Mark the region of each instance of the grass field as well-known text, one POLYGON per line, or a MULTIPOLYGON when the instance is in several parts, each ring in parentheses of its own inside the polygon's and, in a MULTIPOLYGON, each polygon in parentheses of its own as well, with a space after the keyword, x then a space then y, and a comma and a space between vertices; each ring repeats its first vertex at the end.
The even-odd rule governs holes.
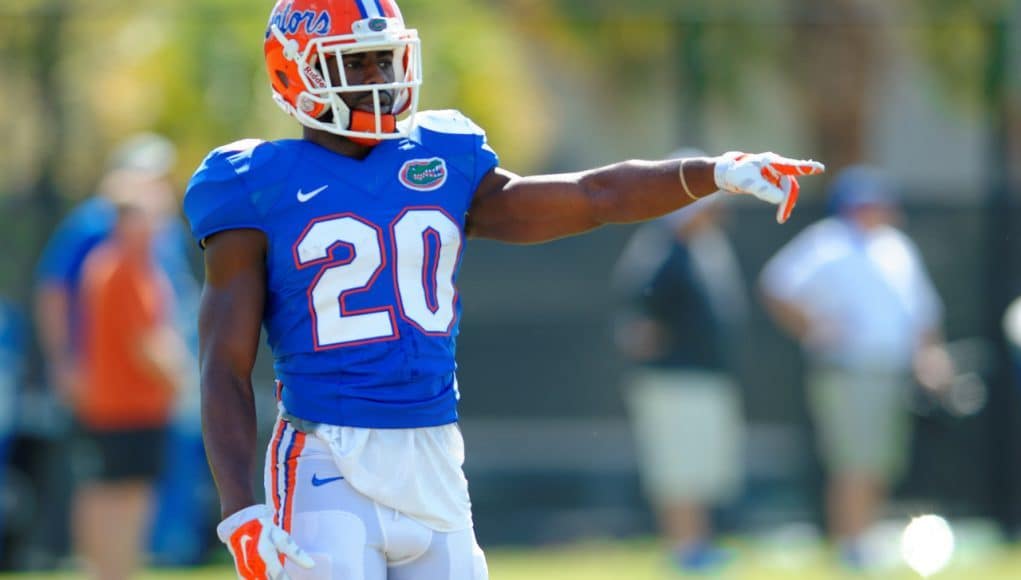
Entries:
MULTIPOLYGON (((665 580, 683 578, 667 569, 655 543, 648 541, 590 542, 561 548, 539 549, 491 549, 487 551, 492 580, 665 580)), ((733 547, 739 555, 734 564, 713 578, 750 580, 874 578, 889 580, 909 580, 920 576, 902 566, 892 566, 869 575, 850 575, 829 565, 826 557, 817 547, 751 547, 737 542, 733 547)), ((1004 580, 1021 578, 1021 549, 986 548, 960 550, 949 568, 931 577, 942 580, 1004 580)), ((228 580, 233 577, 232 570, 225 565, 205 568, 150 572, 141 576, 145 580, 228 580)), ((52 580, 84 578, 80 575, 67 573, 0 575, 0 578, 52 580)))

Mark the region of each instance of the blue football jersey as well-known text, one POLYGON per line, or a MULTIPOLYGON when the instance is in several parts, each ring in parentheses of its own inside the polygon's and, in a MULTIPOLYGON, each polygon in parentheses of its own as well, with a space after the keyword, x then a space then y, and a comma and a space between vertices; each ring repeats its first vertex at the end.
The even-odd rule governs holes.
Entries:
POLYGON ((243 141, 212 151, 194 175, 185 194, 184 210, 198 242, 219 231, 242 228, 260 229, 267 236, 267 302, 263 319, 278 379, 283 383, 282 400, 289 413, 311 421, 359 427, 404 428, 439 425, 456 421, 455 345, 461 309, 456 284, 465 238, 465 216, 480 180, 499 162, 480 128, 456 111, 419 112, 409 138, 380 142, 363 161, 346 157, 304 140, 243 141))

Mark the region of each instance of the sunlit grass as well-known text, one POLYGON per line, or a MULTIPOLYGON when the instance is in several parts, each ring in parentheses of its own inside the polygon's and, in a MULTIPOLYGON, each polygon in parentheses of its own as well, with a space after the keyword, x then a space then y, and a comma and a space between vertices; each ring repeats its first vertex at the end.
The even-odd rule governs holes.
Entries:
MULTIPOLYGON (((487 549, 491 579, 496 580, 659 580, 683 577, 671 571, 657 545, 651 541, 583 542, 556 548, 529 549, 517 548, 487 549)), ((817 547, 753 547, 743 541, 731 543, 738 556, 733 565, 713 578, 748 580, 879 578, 886 580, 909 580, 920 577, 903 566, 892 567, 867 576, 853 576, 832 565, 826 554, 817 547)), ((960 553, 946 570, 931 577, 938 580, 1004 580, 1021 578, 1021 550, 989 547, 982 550, 960 553)), ((230 567, 223 565, 191 569, 152 571, 140 576, 144 580, 226 580, 234 577, 230 567)), ((0 575, 4 578, 51 580, 85 578, 81 574, 67 572, 61 573, 0 575)))
MULTIPOLYGON (((608 580, 612 579, 657 580, 683 577, 670 569, 663 554, 653 542, 616 542, 576 545, 560 549, 530 550, 492 550, 488 552, 492 580, 608 580)), ((716 577, 727 579, 764 580, 799 579, 840 579, 850 577, 881 578, 885 580, 909 580, 920 577, 903 565, 888 567, 868 576, 853 576, 833 565, 827 554, 816 547, 769 548, 753 547, 741 542, 731 544, 738 556, 732 565, 716 577)), ((988 549, 981 552, 963 553, 943 572, 931 577, 940 580, 1001 580, 1021 578, 1021 550, 988 549)))

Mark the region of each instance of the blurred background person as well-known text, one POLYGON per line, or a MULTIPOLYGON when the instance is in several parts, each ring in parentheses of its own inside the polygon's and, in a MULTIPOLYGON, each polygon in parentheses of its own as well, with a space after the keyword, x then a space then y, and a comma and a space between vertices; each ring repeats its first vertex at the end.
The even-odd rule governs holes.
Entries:
MULTIPOLYGON (((19 403, 19 387, 24 378, 26 349, 24 321, 20 310, 5 297, 0 296, 0 498, 9 497, 10 483, 8 479, 8 463, 17 426, 17 411, 19 403)), ((0 537, 6 532, 6 511, 0 502, 0 537)), ((4 556, 1 545, 0 556, 4 556)))
MULTIPOLYGON (((116 222, 115 197, 139 196, 151 198, 152 205, 166 213, 173 211, 176 201, 167 178, 175 160, 174 146, 164 138, 149 133, 130 138, 111 154, 108 173, 98 187, 99 193, 78 204, 62 221, 49 239, 38 262, 36 275, 37 281, 35 296, 37 334, 51 382, 62 398, 69 398, 79 386, 80 379, 77 358, 81 337, 81 321, 78 299, 82 265, 89 252, 109 236, 116 222)), ((159 255, 172 255, 173 242, 160 240, 153 243, 159 255)), ((172 238, 174 234, 168 231, 167 236, 172 238)))
POLYGON ((111 236, 89 253, 82 266, 80 312, 85 323, 80 362, 80 379, 70 397, 81 432, 81 449, 73 459, 81 464, 81 481, 75 495, 73 514, 73 542, 93 577, 114 580, 130 578, 138 571, 145 548, 153 487, 163 469, 168 432, 178 387, 190 362, 183 342, 171 325, 172 293, 166 276, 154 263, 150 249, 160 209, 131 198, 117 201, 117 220, 111 236))
MULTIPOLYGON (((197 328, 198 288, 188 257, 189 238, 177 213, 178 204, 170 175, 177 158, 175 146, 161 134, 141 133, 125 139, 109 155, 107 171, 94 194, 74 207, 52 233, 39 259, 36 271, 35 306, 36 331, 46 373, 58 399, 69 405, 77 391, 82 388, 80 362, 87 333, 81 314, 80 291, 83 264, 92 251, 112 234, 117 218, 117 200, 135 199, 149 209, 153 231, 147 246, 171 285, 174 298, 170 321, 183 337, 193 357, 197 351, 197 328)), ((198 411, 197 368, 185 367, 181 395, 177 402, 166 458, 168 463, 159 486, 158 521, 152 541, 155 562, 172 564, 197 563, 202 556, 209 534, 208 493, 211 483, 202 446, 198 411)), ((62 496, 62 490, 53 490, 49 495, 62 496)))
POLYGON ((806 389, 827 476, 826 500, 829 529, 843 563, 852 568, 870 567, 874 555, 864 537, 881 513, 891 487, 905 471, 910 443, 910 419, 906 405, 915 381, 937 393, 951 382, 954 370, 941 341, 942 305, 914 243, 897 227, 899 216, 893 189, 877 168, 858 166, 845 169, 832 181, 829 194, 831 216, 806 228, 767 262, 760 277, 765 303, 777 324, 801 344, 808 363, 806 389))
MULTIPOLYGON (((744 418, 736 375, 739 339, 745 324, 747 305, 744 282, 731 244, 720 226, 725 201, 716 194, 637 229, 616 265, 614 284, 625 304, 617 320, 616 340, 620 353, 632 364, 626 396, 637 447, 640 474, 646 496, 654 509, 674 566, 688 572, 705 572, 722 566, 731 556, 714 542, 713 509, 736 497, 743 479, 744 418)), ((674 155, 701 155, 697 152, 681 151, 674 155)))

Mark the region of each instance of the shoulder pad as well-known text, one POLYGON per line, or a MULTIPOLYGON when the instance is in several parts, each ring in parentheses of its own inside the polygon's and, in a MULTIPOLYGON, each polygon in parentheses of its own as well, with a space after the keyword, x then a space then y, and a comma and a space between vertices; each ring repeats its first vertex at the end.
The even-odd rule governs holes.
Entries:
POLYGON ((241 139, 214 149, 212 153, 223 153, 247 151, 255 148, 261 144, 265 143, 265 141, 260 139, 250 138, 248 139, 241 139))
POLYGON ((449 110, 431 110, 417 113, 414 118, 415 128, 422 129, 437 133, 485 136, 485 131, 470 119, 457 110, 448 109, 449 110))
POLYGON ((196 174, 202 174, 205 180, 213 181, 230 180, 238 177, 249 178, 273 160, 280 161, 280 157, 288 150, 278 143, 256 139, 244 139, 214 149, 205 159, 196 174))
POLYGON ((444 159, 449 167, 465 176, 469 182, 466 195, 473 195, 481 180, 489 171, 499 163, 498 156, 487 143, 485 131, 457 110, 442 110, 440 111, 424 111, 415 115, 414 120, 415 124, 410 133, 409 139, 444 159))
POLYGON ((269 142, 250 139, 229 144, 214 150, 208 155, 191 179, 184 196, 183 206, 194 236, 200 243, 206 237, 221 230, 235 228, 253 228, 262 229, 262 219, 268 212, 275 198, 273 194, 274 186, 286 172, 280 170, 297 151, 296 147, 288 147, 286 142, 269 142))

